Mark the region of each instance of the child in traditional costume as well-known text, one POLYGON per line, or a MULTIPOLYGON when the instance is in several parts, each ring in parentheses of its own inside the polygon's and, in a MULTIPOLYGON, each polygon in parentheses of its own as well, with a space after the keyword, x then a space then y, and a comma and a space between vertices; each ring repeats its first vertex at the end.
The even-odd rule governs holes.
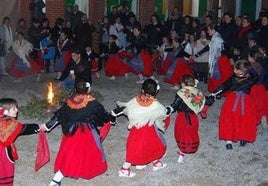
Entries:
POLYGON ((99 134, 99 127, 106 125, 110 125, 110 121, 115 122, 115 118, 105 111, 104 107, 90 94, 90 83, 79 79, 75 86, 76 92, 74 96, 69 98, 66 102, 54 115, 50 121, 45 124, 46 131, 49 131, 57 125, 61 125, 63 134, 61 144, 55 161, 54 168, 55 174, 50 184, 50 186, 60 185, 61 181, 64 177, 91 179, 106 172, 107 168, 107 163, 101 141, 102 140, 99 134))
POLYGON ((197 152, 200 143, 198 131, 199 127, 198 113, 201 111, 205 104, 210 105, 214 102, 214 98, 210 97, 205 98, 205 97, 201 91, 195 87, 195 80, 193 76, 189 75, 185 75, 182 77, 181 86, 182 87, 177 93, 175 99, 171 105, 171 106, 167 107, 168 113, 172 113, 176 111, 178 112, 175 122, 174 134, 179 150, 178 154, 179 156, 177 163, 184 163, 184 155, 197 152))
POLYGON ((23 124, 15 119, 17 118, 18 108, 17 101, 11 98, 2 98, 0 101, 0 138, 0 155, 1 159, 0 172, 0 185, 13 186, 14 178, 15 166, 15 162, 18 158, 18 154, 16 149, 15 142, 18 136, 23 135, 27 135, 37 133, 40 128, 38 124, 23 124))
POLYGON ((185 59, 185 58, 189 58, 191 56, 186 52, 184 51, 184 47, 186 47, 180 44, 178 39, 173 39, 172 43, 173 47, 172 52, 173 58, 171 61, 167 71, 164 78, 164 82, 174 85, 170 88, 175 89, 179 89, 179 85, 181 82, 182 77, 186 74, 191 75, 193 75, 193 70, 189 67, 187 63, 188 63, 185 59))
POLYGON ((135 36, 133 40, 128 46, 124 48, 125 52, 130 50, 134 51, 135 56, 128 61, 129 67, 131 72, 139 76, 139 80, 135 83, 143 83, 144 81, 144 76, 150 77, 152 79, 156 80, 154 76, 153 75, 153 66, 152 57, 148 51, 148 45, 146 39, 142 34, 142 31, 140 25, 136 25, 133 29, 133 35, 135 36))
POLYGON ((91 67, 91 74, 96 76, 96 78, 99 78, 100 77, 99 73, 101 65, 98 63, 102 63, 99 61, 99 57, 98 54, 94 51, 92 49, 91 44, 87 44, 84 51, 84 56, 86 60, 87 60, 91 67))
POLYGON ((158 128, 163 131, 165 130, 165 124, 163 121, 166 117, 166 109, 161 103, 157 101, 156 96, 159 89, 159 85, 152 79, 148 79, 144 81, 142 86, 142 90, 141 94, 135 97, 126 103, 120 102, 116 102, 119 107, 112 112, 113 116, 118 116, 124 114, 128 117, 129 121, 128 127, 130 131, 127 139, 126 148, 126 160, 125 162, 119 171, 119 177, 132 177, 136 174, 130 170, 131 165, 135 165, 137 169, 141 169, 145 168, 147 164, 152 163, 154 171, 164 168, 167 164, 161 162, 160 160, 164 155, 166 151, 166 144, 164 139, 161 133, 158 128))
POLYGON ((251 64, 245 60, 239 60, 234 63, 234 73, 231 77, 211 94, 215 97, 225 91, 227 90, 231 91, 227 95, 223 104, 220 115, 219 122, 219 140, 226 140, 226 149, 233 149, 232 142, 240 141, 240 146, 244 146, 248 142, 252 143, 256 140, 257 126, 256 107, 253 100, 249 94, 254 83, 256 83, 258 76, 252 76, 249 72, 251 68, 251 64))
POLYGON ((127 79, 127 74, 129 70, 129 68, 127 64, 121 59, 118 53, 119 49, 119 48, 116 43, 117 38, 118 40, 117 36, 113 35, 110 35, 108 44, 102 55, 101 53, 101 57, 103 57, 104 61, 104 67, 105 75, 109 77, 109 79, 114 80, 116 76, 125 76, 127 79))
POLYGON ((11 75, 19 79, 15 80, 19 82, 20 82, 22 77, 26 76, 27 75, 37 73, 41 68, 34 60, 34 59, 30 57, 30 53, 31 53, 33 49, 33 45, 31 43, 24 39, 23 33, 22 32, 18 32, 20 33, 17 33, 17 38, 13 43, 12 47, 15 54, 11 67, 11 75))
POLYGON ((208 90, 211 94, 213 92, 224 82, 233 74, 233 68, 224 48, 224 42, 219 32, 218 33, 218 29, 217 25, 212 25, 208 26, 208 33, 210 37, 211 35, 211 39, 208 45, 194 55, 195 57, 196 58, 202 55, 208 51, 209 53, 208 65, 209 71, 208 70, 209 75, 208 84, 208 90))
POLYGON ((256 107, 257 119, 257 124, 261 124, 263 122, 267 121, 268 117, 268 107, 267 102, 268 104, 268 99, 265 86, 264 87, 264 82, 267 75, 268 75, 264 68, 263 68, 261 64, 260 64, 264 57, 264 55, 260 53, 257 49, 253 49, 249 51, 248 60, 251 64, 252 65, 251 72, 254 76, 254 74, 259 77, 257 82, 252 88, 250 94, 253 100, 256 107))
POLYGON ((171 50, 172 50, 172 39, 170 37, 166 36, 165 35, 162 39, 162 44, 160 48, 158 49, 159 55, 157 66, 157 74, 161 75, 165 75, 171 62, 174 57, 172 54, 172 52, 167 52, 171 50))

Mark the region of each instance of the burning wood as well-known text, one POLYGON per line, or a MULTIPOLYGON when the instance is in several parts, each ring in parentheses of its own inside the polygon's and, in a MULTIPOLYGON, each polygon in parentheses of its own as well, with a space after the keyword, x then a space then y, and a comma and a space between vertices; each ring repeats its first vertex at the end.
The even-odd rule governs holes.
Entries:
POLYGON ((54 95, 52 82, 49 82, 48 84, 48 88, 47 99, 49 104, 53 104, 53 101, 54 95))

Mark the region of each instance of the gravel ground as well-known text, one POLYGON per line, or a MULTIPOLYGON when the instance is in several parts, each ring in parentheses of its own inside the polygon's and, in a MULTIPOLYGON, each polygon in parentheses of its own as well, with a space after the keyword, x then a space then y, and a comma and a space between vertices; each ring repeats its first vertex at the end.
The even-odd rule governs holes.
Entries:
MULTIPOLYGON (((167 143, 167 153, 163 160, 168 165, 164 169, 154 172, 151 170, 152 166, 150 165, 143 170, 137 170, 133 167, 133 171, 136 172, 136 176, 132 178, 124 178, 118 177, 118 171, 124 162, 125 152, 125 142, 128 134, 127 125, 127 121, 125 117, 118 118, 118 124, 112 128, 108 136, 103 144, 108 163, 108 171, 102 175, 90 180, 63 178, 62 185, 70 186, 86 186, 90 185, 97 186, 110 185, 123 186, 127 185, 134 186, 153 186, 157 185, 172 186, 178 185, 187 186, 242 186, 268 185, 268 130, 266 126, 262 125, 258 126, 258 133, 257 140, 252 144, 248 144, 244 147, 239 147, 238 143, 233 145, 234 149, 226 151, 225 142, 218 140, 218 119, 223 99, 216 101, 209 111, 207 120, 200 119, 200 126, 199 130, 200 138, 200 146, 197 153, 185 156, 185 163, 181 164, 177 163, 177 153, 178 149, 173 135, 175 114, 172 115, 170 126, 164 135, 167 143)), ((19 158, 16 163, 15 186, 39 186, 48 185, 53 175, 53 165, 60 141, 61 137, 61 129, 58 127, 47 135, 50 146, 51 161, 37 172, 34 171, 36 153, 37 135, 22 136, 17 139, 16 143, 19 154, 19 158)), ((93 77, 93 89, 101 93, 103 97, 102 103, 107 110, 114 109, 116 100, 127 101, 140 92, 141 85, 135 83, 137 77, 131 74, 127 80, 123 77, 120 77, 115 80, 110 80, 101 73, 101 77, 97 79, 93 77)), ((36 82, 35 76, 31 76, 25 77, 21 83, 15 83, 13 78, 9 76, 3 78, 2 82, 0 82, 0 97, 12 97, 18 100, 19 106, 25 105, 30 99, 30 94, 34 93, 41 96, 46 96, 46 84, 54 79, 56 74, 42 74, 40 81, 36 82)), ((162 82, 163 77, 157 76, 161 88, 157 98, 162 104, 167 105, 173 101, 176 91, 169 88, 171 86, 162 82)), ((25 123, 30 122, 42 122, 37 118, 29 121, 20 115, 19 120, 25 123)), ((200 82, 198 87, 206 93, 206 84, 200 82)))

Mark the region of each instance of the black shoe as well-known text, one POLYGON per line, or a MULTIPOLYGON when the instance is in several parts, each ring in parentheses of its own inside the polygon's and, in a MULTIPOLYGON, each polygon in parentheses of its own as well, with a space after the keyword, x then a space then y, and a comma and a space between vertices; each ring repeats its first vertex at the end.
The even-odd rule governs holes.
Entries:
MULTIPOLYGON (((52 182, 55 183, 55 186, 61 186, 61 182, 56 181, 53 179, 52 178, 52 182)), ((53 185, 54 185, 54 184, 53 183, 53 185)))
POLYGON ((233 149, 232 144, 228 143, 227 145, 226 143, 226 149, 228 150, 232 150, 233 149))
POLYGON ((240 141, 240 146, 243 147, 246 145, 246 142, 243 140, 240 141))

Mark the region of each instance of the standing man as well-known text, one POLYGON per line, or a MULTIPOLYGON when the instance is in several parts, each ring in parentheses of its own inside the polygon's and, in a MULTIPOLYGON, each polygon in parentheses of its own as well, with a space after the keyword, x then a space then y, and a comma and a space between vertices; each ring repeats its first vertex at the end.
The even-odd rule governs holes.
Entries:
POLYGON ((73 11, 71 15, 71 23, 74 30, 78 25, 82 23, 82 17, 84 14, 83 12, 79 10, 79 8, 77 4, 74 4, 73 7, 73 11))
POLYGON ((7 75, 6 69, 7 57, 9 54, 12 47, 13 41, 13 33, 12 28, 10 22, 10 18, 8 17, 4 17, 2 24, 0 27, 0 52, 1 68, 0 66, 3 75, 7 75))
POLYGON ((45 14, 44 14, 42 9, 45 7, 45 2, 44 4, 43 0, 32 0, 32 1, 29 5, 29 9, 31 12, 31 16, 32 20, 34 18, 39 20, 40 22, 44 17, 45 19, 45 14))
POLYGON ((88 19, 86 14, 84 14, 81 19, 82 21, 75 29, 74 27, 74 31, 76 38, 76 44, 79 49, 83 49, 85 48, 87 44, 92 44, 92 33, 95 32, 96 29, 94 25, 88 19))

